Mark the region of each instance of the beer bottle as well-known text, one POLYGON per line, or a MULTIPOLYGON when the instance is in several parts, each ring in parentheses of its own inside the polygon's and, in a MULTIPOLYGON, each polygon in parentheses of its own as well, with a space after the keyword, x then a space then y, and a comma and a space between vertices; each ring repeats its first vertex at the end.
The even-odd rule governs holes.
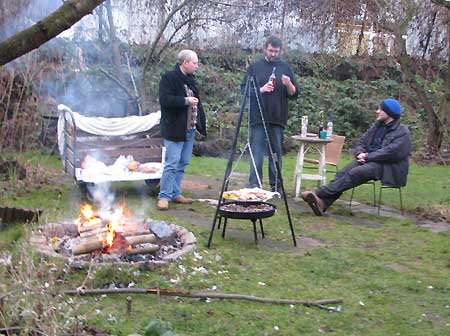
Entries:
POLYGON ((269 80, 273 86, 274 87, 275 87, 276 81, 276 74, 275 76, 276 67, 273 67, 272 73, 271 74, 269 78, 269 80))

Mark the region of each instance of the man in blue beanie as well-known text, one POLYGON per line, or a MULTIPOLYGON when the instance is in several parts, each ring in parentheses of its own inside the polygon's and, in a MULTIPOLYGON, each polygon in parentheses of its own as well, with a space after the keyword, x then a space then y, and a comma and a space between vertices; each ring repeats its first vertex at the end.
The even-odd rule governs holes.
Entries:
POLYGON ((387 98, 382 101, 376 113, 376 121, 362 137, 355 148, 355 160, 337 173, 335 177, 328 185, 319 187, 314 191, 306 191, 301 194, 303 200, 308 203, 316 215, 321 216, 328 207, 341 196, 343 192, 371 180, 381 180, 383 185, 401 187, 406 185, 409 166, 409 157, 412 147, 409 129, 399 121, 402 111, 400 103, 395 98, 387 98))

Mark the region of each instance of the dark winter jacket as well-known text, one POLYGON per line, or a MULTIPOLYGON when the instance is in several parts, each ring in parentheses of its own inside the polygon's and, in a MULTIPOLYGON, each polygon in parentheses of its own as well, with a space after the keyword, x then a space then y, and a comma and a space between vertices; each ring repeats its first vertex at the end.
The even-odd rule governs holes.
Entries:
POLYGON ((195 97, 199 99, 197 121, 196 127, 199 133, 206 137, 206 118, 199 96, 199 92, 196 86, 194 75, 183 75, 178 64, 176 64, 174 70, 168 72, 163 75, 159 84, 159 98, 161 109, 161 120, 160 124, 162 137, 168 140, 176 142, 185 141, 186 139, 188 106, 186 102, 186 96, 185 83, 193 92, 195 97))
MULTIPOLYGON (((367 153, 366 162, 376 162, 382 164, 382 176, 381 181, 383 185, 401 187, 406 185, 409 166, 409 156, 411 152, 412 146, 409 129, 397 119, 386 125, 386 132, 380 149, 367 153)), ((377 122, 365 133, 359 141, 355 151, 356 156, 361 153, 368 152, 368 149, 379 126, 379 122, 377 122)))
POLYGON ((264 58, 252 63, 248 68, 241 87, 242 94, 245 94, 245 87, 249 76, 255 76, 256 82, 256 94, 253 87, 250 87, 250 120, 251 124, 262 124, 261 113, 259 107, 261 105, 264 112, 265 119, 267 124, 272 124, 284 127, 286 126, 288 117, 288 99, 297 99, 299 92, 299 87, 295 79, 293 72, 287 63, 281 60, 273 62, 269 62, 264 58), (260 93, 258 89, 267 83, 274 67, 276 67, 275 76, 276 74, 276 82, 274 92, 268 92, 260 93), (282 74, 289 76, 292 82, 296 88, 296 92, 291 96, 288 95, 286 87, 282 84, 281 79, 282 74), (257 94, 261 104, 258 105, 257 94))

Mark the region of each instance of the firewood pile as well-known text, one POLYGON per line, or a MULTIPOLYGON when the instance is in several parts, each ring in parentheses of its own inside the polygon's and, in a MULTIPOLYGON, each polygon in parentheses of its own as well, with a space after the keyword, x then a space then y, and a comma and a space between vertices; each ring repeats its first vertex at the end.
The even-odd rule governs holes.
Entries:
POLYGON ((86 267, 93 260, 97 263, 124 263, 151 268, 163 265, 196 248, 196 240, 192 233, 182 227, 162 221, 147 219, 143 221, 129 219, 120 226, 115 228, 114 233, 110 238, 111 228, 110 222, 97 216, 89 225, 77 226, 77 221, 71 222, 50 223, 37 229, 30 237, 30 243, 39 253, 49 256, 64 258, 74 267, 86 267))

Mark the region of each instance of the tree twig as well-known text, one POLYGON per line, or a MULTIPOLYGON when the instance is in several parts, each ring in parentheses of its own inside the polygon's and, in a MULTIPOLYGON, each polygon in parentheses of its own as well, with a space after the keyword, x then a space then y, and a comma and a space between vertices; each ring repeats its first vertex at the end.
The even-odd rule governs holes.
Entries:
POLYGON ((215 293, 211 292, 206 293, 202 292, 188 292, 176 290, 166 290, 158 288, 115 288, 113 289, 87 289, 69 290, 61 292, 60 294, 67 295, 78 295, 82 296, 87 295, 122 294, 152 294, 164 296, 172 296, 193 298, 243 300, 263 303, 282 304, 290 304, 294 305, 296 304, 324 309, 330 311, 339 312, 335 307, 327 307, 326 305, 339 303, 343 303, 343 299, 327 299, 314 301, 304 300, 282 299, 276 299, 246 295, 236 294, 215 293))
POLYGON ((107 77, 116 83, 127 95, 129 97, 132 99, 136 99, 132 92, 130 92, 129 88, 122 83, 119 79, 107 71, 103 69, 100 69, 100 73, 101 72, 107 77))
POLYGON ((131 80, 135 94, 135 99, 138 107, 139 115, 140 116, 142 116, 142 111, 141 106, 138 99, 139 98, 139 94, 137 88, 132 71, 129 58, 128 53, 125 53, 125 56, 127 61, 127 65, 131 80))

